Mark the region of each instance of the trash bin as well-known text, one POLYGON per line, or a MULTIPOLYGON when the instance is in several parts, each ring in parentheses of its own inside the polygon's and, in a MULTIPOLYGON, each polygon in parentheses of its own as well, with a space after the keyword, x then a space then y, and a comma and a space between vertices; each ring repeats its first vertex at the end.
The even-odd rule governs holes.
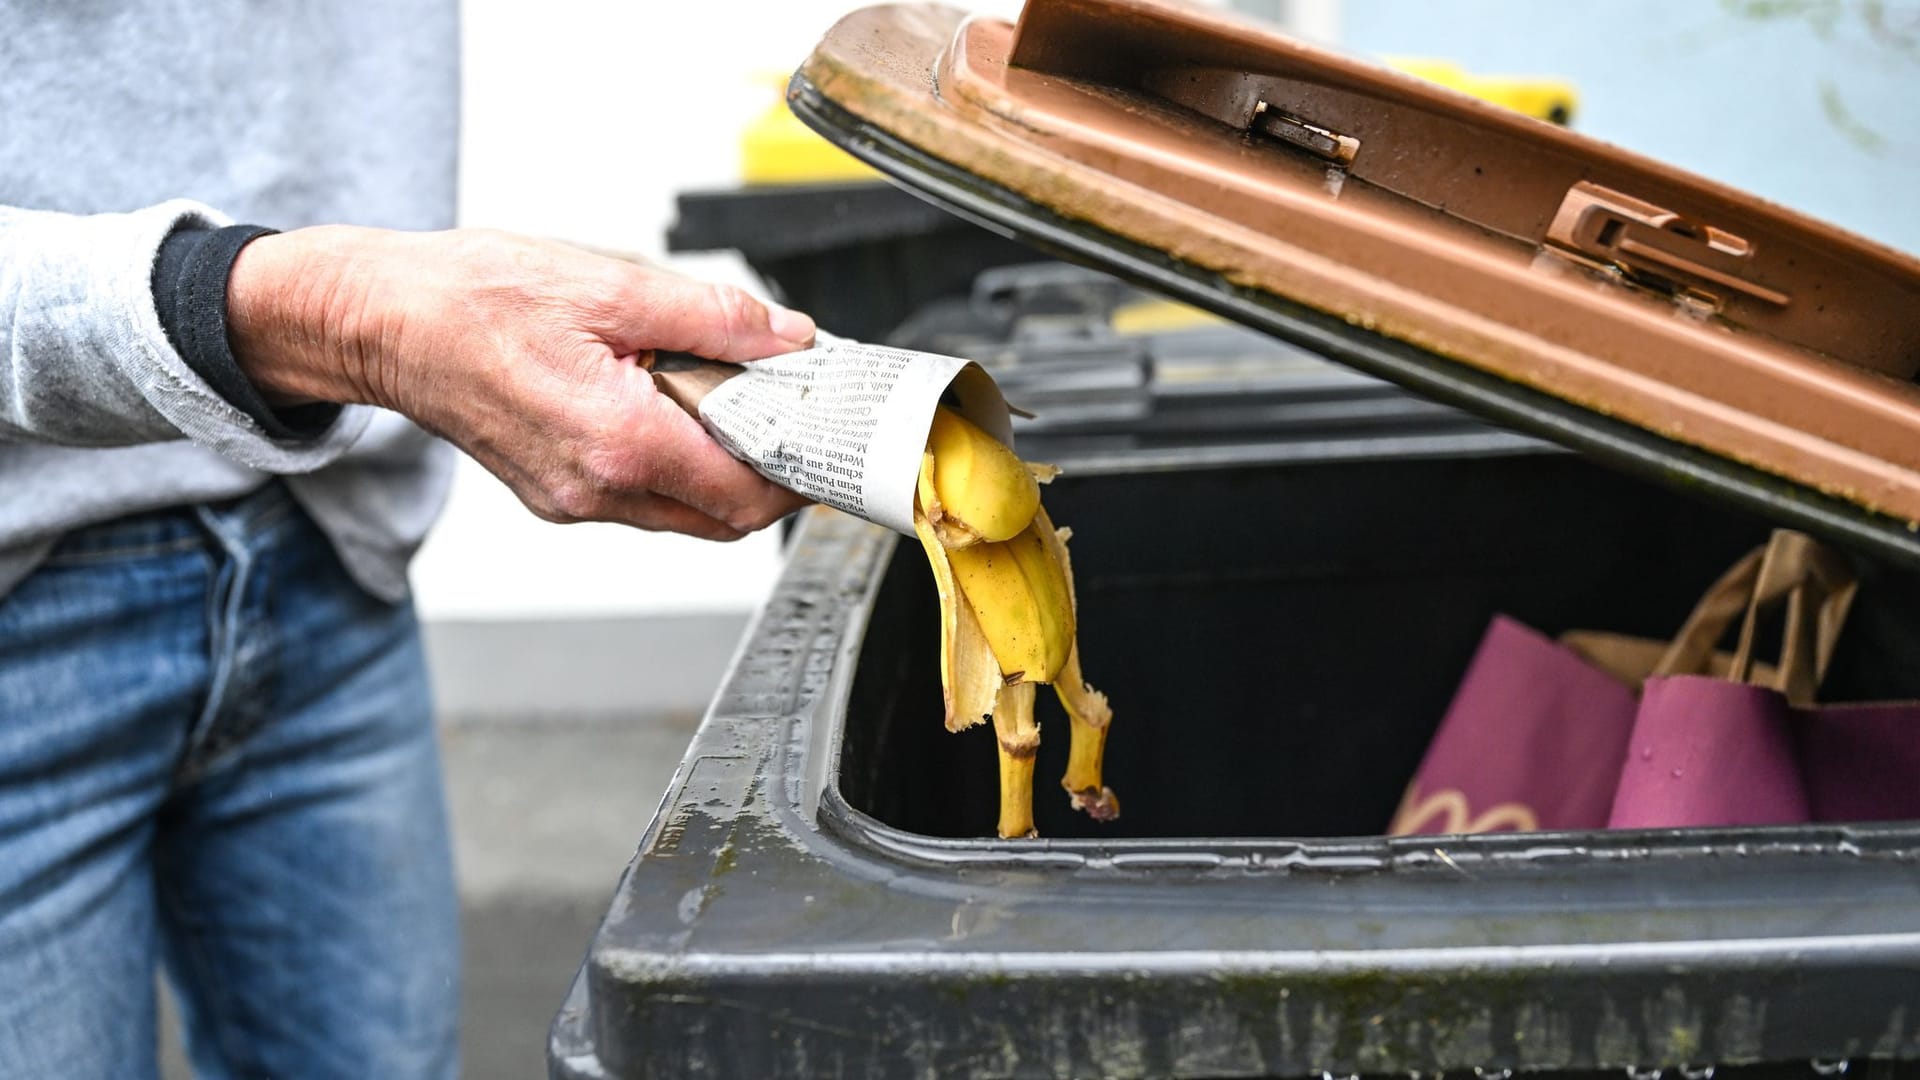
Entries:
MULTIPOLYGON (((1106 764, 1127 805, 1121 821, 1099 826, 1042 795, 1038 844, 989 841, 996 804, 991 737, 940 727, 934 599, 918 550, 883 531, 823 512, 804 521, 782 582, 757 623, 646 840, 554 1035, 555 1075, 1210 1076, 1719 1063, 1905 1053, 1895 1014, 1912 993, 1916 830, 1900 825, 1621 836, 1355 840, 1382 830, 1489 615, 1505 610, 1549 630, 1595 624, 1658 635, 1682 618, 1700 583, 1767 532, 1764 517, 1705 506, 1226 326, 1122 338, 1102 328, 1125 294, 1067 319, 1058 267, 983 281, 971 306, 1004 313, 1008 297, 1052 297, 1033 319, 940 315, 945 348, 993 357, 1017 400, 1045 400, 1049 379, 1135 387, 1123 415, 1047 412, 1021 434, 1028 453, 1068 464, 1047 497, 1059 520, 1075 525, 1086 657, 1122 707, 1106 764), (1010 363, 1004 339, 1029 320, 1052 330, 1010 363)), ((1828 688, 1834 699, 1920 695, 1920 592, 1910 574, 1879 572, 1828 688)), ((1058 772, 1063 743, 1044 741, 1040 775, 1058 772)))
MULTIPOLYGON (((1534 368, 1487 369, 1488 356, 1371 320, 1374 281, 1359 281, 1352 317, 1201 264, 1217 253, 1197 230, 1179 256, 1050 205, 1082 163, 1028 176, 1039 188, 960 167, 846 107, 818 54, 793 85, 795 109, 848 146, 938 199, 1059 253, 1098 264, 1281 338, 1199 326, 1158 335, 1106 334, 1072 305, 1112 310, 1128 301, 1093 281, 1004 271, 902 326, 902 339, 989 359, 1012 400, 1054 404, 1020 435, 1025 456, 1058 461, 1048 509, 1074 531, 1082 643, 1089 675, 1117 706, 1105 766, 1126 812, 1100 825, 1038 800, 1042 840, 987 840, 997 805, 992 735, 941 727, 935 597, 918 549, 870 524, 812 511, 653 821, 552 1030, 554 1077, 1257 1077, 1588 1071, 1786 1076, 1901 1072, 1920 1054, 1920 823, 1389 838, 1380 836, 1486 624, 1497 611, 1549 633, 1582 625, 1660 637, 1686 615, 1702 584, 1783 521, 1846 547, 1864 575, 1840 655, 1822 695, 1832 701, 1920 697, 1920 545, 1901 508, 1920 400, 1899 352, 1917 331, 1920 268, 1834 233, 1848 254, 1866 251, 1873 277, 1845 301, 1878 313, 1861 354, 1884 366, 1877 375, 1817 367, 1859 392, 1871 415, 1856 428, 1782 438, 1809 451, 1790 460, 1759 452, 1781 431, 1755 423, 1734 453, 1699 430, 1599 405, 1534 368), (1334 357, 1558 446, 1336 371, 1305 352, 1334 357), (1825 483, 1827 467, 1864 467, 1886 481, 1868 491, 1825 483), (1872 441, 1906 424, 1912 445, 1872 441)), ((1552 338, 1630 288, 1629 307, 1657 294, 1672 326, 1640 318, 1545 356, 1563 376, 1638 335, 1669 341, 1684 360, 1753 345, 1777 374, 1809 347, 1754 328, 1773 324, 1773 302, 1693 273, 1637 269, 1626 259, 1565 306, 1471 325, 1552 338)), ((1349 77, 1340 63, 1256 36, 1230 48, 1167 32, 1157 3, 1030 2, 1024 26, 1083 41, 1119 64, 1148 36, 1183 76, 1230 60, 1256 73, 1292 65, 1323 81, 1349 77)), ((942 8, 873 9, 837 29, 895 72, 917 70, 900 58, 934 41, 942 65, 977 60, 966 33, 1007 34, 942 8)), ((1429 122, 1585 151, 1447 100, 1420 97, 1429 122)), ((1738 358, 1718 369, 1729 398, 1679 401, 1668 419, 1805 406, 1806 401, 1744 400, 1738 358)), ((1275 106, 1281 137, 1325 168, 1350 133, 1275 106)), ((1327 177, 1328 199, 1387 205, 1361 169, 1327 177)), ((1098 89, 1145 123, 1160 123, 1136 90, 1098 89)), ((1065 740, 1043 740, 1039 777, 1060 774, 1065 740)), ((1427 210, 1394 209, 1414 250, 1427 210)), ((973 135, 967 121, 913 132, 927 141, 973 135)), ((1731 258, 1740 235, 1703 234, 1731 258)), ((1099 71, 1035 79, 1054 89, 1099 71)))
MULTIPOLYGON (((1920 830, 1909 824, 1624 834, 1379 838, 1490 615, 1506 611, 1548 631, 1596 624, 1657 636, 1678 623, 1705 581, 1770 529, 1764 516, 1710 506, 1223 327, 1137 339, 1082 333, 1064 357, 1036 349, 1001 371, 1003 384, 1043 389, 1049 368, 1072 380, 1097 364, 1148 369, 1131 418, 1038 422, 1020 436, 1027 454, 1066 463, 1046 498, 1057 520, 1073 526, 1088 670, 1119 706, 1106 766, 1126 813, 1098 825, 1040 789, 1037 842, 990 841, 998 799, 991 734, 941 727, 935 597, 919 550, 888 532, 824 510, 806 515, 775 593, 756 621, 619 890, 552 1036, 553 1076, 1255 1076, 1689 1066, 1789 1061, 1895 1059, 1913 1054, 1920 987, 1920 830), (1241 423, 1186 424, 1178 422, 1193 398, 1234 401, 1241 423)), ((1829 698, 1920 697, 1920 577, 1873 563, 1829 698)), ((1059 775, 1066 742, 1044 739, 1038 776, 1059 775)), ((963 353, 1004 352, 1004 345, 948 335, 963 353)))

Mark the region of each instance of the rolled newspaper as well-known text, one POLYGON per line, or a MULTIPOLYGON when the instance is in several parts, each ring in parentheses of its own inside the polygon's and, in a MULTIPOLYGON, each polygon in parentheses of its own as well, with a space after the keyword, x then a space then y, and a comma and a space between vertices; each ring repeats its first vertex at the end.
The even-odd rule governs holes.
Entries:
POLYGON ((921 457, 936 407, 944 403, 1011 448, 1009 407, 991 376, 971 360, 861 343, 821 335, 817 347, 741 365, 662 354, 652 365, 660 389, 697 418, 717 442, 768 479, 805 496, 906 535, 913 536, 913 506, 921 457))

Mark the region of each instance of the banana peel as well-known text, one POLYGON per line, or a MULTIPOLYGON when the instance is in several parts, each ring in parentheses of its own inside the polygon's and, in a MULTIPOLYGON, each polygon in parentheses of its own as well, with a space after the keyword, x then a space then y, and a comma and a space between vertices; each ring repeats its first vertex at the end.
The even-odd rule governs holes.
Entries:
POLYGON ((948 552, 950 568, 962 596, 975 613, 1007 683, 1053 681, 1064 666, 1074 643, 1076 628, 1070 587, 1058 560, 1035 521, 1011 540, 979 543, 948 552))
POLYGON ((1119 815, 1119 800, 1103 781, 1104 748, 1113 713, 1106 697, 1084 681, 1077 645, 1077 603, 1066 545, 1070 530, 1056 529, 1038 499, 1038 487, 1059 473, 1053 466, 1018 464, 1035 491, 1029 511, 1020 485, 1010 482, 1003 462, 981 463, 993 456, 973 449, 960 452, 960 475, 943 477, 939 451, 952 443, 950 427, 945 442, 930 435, 916 484, 915 530, 934 576, 941 609, 940 665, 947 729, 957 732, 991 718, 995 731, 1000 784, 999 836, 1006 839, 1036 836, 1032 814, 1033 772, 1041 735, 1034 708, 1037 683, 1051 683, 1068 716, 1071 736, 1068 767, 1062 781, 1072 806, 1103 822, 1119 815), (953 513, 944 496, 969 504, 968 517, 953 513), (984 534, 977 523, 990 522, 984 534))

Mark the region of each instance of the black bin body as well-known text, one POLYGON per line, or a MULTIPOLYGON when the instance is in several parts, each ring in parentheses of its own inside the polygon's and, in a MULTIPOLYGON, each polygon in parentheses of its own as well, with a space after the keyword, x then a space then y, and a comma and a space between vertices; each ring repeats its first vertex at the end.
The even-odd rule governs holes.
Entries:
MULTIPOLYGON (((1051 785, 1066 766, 1066 717, 1050 694, 1041 695, 1038 824, 1043 837, 1337 837, 1383 832, 1492 615, 1504 612, 1548 633, 1595 626, 1651 637, 1670 636, 1714 577, 1769 535, 1769 523, 1701 507, 1564 454, 1529 454, 1480 459, 1406 459, 1081 476, 1046 490, 1055 521, 1073 528, 1085 669, 1118 710, 1106 766, 1125 813, 1108 825, 1075 813, 1051 785)), ((895 550, 872 616, 868 647, 902 655, 877 665, 864 653, 845 721, 838 783, 850 806, 903 830, 947 838, 992 835, 996 810, 993 737, 985 724, 955 736, 923 718, 940 713, 936 600, 921 551, 907 543, 895 550)), ((1910 575, 1882 574, 1863 587, 1859 626, 1851 626, 1824 697, 1836 701, 1920 697, 1920 584, 1910 575)))
POLYGON ((966 293, 976 273, 989 267, 1031 261, 1032 252, 1009 238, 979 229, 878 180, 761 186, 683 193, 677 197, 677 219, 666 240, 672 252, 737 251, 783 301, 808 313, 841 336, 878 341, 928 301, 966 293))
MULTIPOLYGON (((1106 766, 1125 813, 1107 826, 1076 816, 1051 785, 1065 764, 1065 720, 1043 694, 1037 842, 992 841, 996 776, 991 732, 946 733, 941 723, 935 594, 915 543, 824 510, 804 517, 777 589, 757 619, 624 880, 552 1034, 554 1077, 1240 1077, 1658 1069, 1784 1075, 1884 1073, 1920 1054, 1920 830, 1908 822, 1832 827, 1380 838, 1490 616, 1505 612, 1549 633, 1582 626, 1655 636, 1671 634, 1707 582, 1766 536, 1773 522, 1676 493, 1294 357, 1208 353, 1212 382, 1182 367, 1176 341, 1116 344, 1103 361, 1092 331, 1018 352, 1001 373, 1016 404, 1059 378, 1117 388, 1092 412, 1026 428, 1022 454, 1068 468, 1045 495, 1056 522, 1072 527, 1086 673, 1116 704, 1106 766)), ((1920 696, 1920 573, 1862 556, 1863 588, 1825 694, 1830 701, 1920 696)))

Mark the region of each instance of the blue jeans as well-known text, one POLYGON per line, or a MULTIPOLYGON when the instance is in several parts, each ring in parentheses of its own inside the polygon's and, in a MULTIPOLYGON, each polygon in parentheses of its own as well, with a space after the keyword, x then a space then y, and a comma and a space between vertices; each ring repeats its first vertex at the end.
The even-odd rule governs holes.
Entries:
POLYGON ((442 784, 421 644, 411 605, 379 602, 351 583, 318 530, 277 482, 237 502, 154 513, 75 532, 0 604, 0 1077, 150 1077, 156 1074, 155 970, 163 967, 180 997, 188 1052, 200 1077, 451 1077, 456 1071, 458 929, 442 784))

